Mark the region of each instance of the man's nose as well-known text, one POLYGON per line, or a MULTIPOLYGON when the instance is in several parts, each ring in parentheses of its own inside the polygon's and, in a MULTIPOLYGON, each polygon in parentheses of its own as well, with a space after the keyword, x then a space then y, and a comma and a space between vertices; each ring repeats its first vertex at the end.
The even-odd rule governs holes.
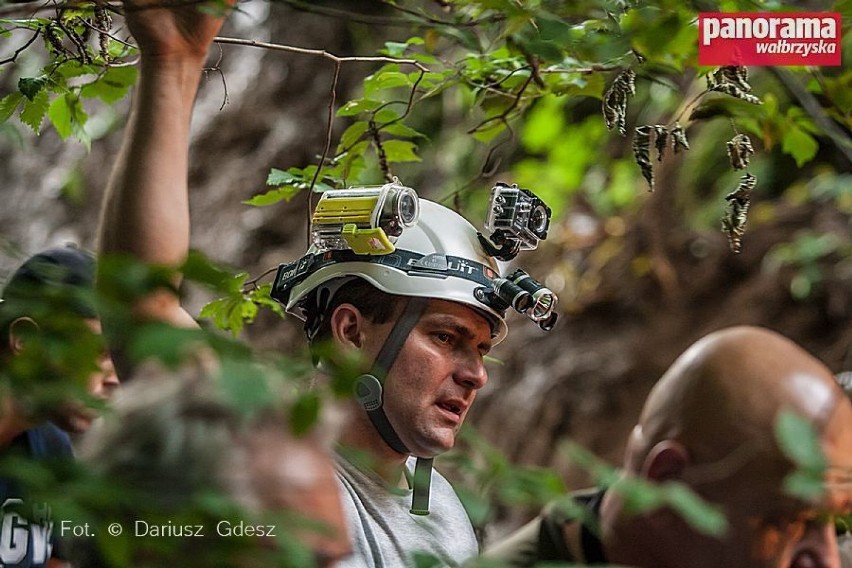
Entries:
POLYGON ((100 360, 100 370, 102 374, 101 384, 100 386, 101 394, 108 399, 112 396, 115 390, 121 385, 113 362, 110 356, 106 355, 100 360))
POLYGON ((477 390, 485 386, 488 379, 487 372, 482 358, 477 351, 476 353, 459 356, 454 377, 455 381, 462 386, 469 389, 477 390))
POLYGON ((810 522, 803 536, 799 543, 798 550, 791 564, 791 568, 840 568, 840 561, 834 524, 830 522, 822 522, 818 524, 810 522))

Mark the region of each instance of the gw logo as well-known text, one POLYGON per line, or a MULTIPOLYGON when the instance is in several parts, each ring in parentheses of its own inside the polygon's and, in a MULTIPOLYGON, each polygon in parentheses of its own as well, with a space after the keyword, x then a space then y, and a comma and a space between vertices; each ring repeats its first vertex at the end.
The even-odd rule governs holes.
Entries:
POLYGON ((0 567, 12 568, 19 565, 26 566, 33 564, 45 564, 51 556, 52 548, 51 538, 53 529, 50 507, 46 504, 32 506, 32 515, 28 518, 20 514, 24 503, 19 499, 10 498, 5 500, 0 509, 0 567))

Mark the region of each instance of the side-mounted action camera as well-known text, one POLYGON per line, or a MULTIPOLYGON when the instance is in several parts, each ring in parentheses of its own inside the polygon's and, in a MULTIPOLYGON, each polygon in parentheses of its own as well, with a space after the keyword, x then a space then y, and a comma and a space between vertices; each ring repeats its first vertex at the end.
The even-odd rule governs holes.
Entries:
POLYGON ((536 248, 539 241, 547 238, 552 209, 531 191, 519 188, 517 184, 509 185, 499 182, 492 188, 485 229, 491 233, 488 239, 480 238, 488 253, 502 260, 510 260, 516 256, 520 250, 531 250, 536 248))

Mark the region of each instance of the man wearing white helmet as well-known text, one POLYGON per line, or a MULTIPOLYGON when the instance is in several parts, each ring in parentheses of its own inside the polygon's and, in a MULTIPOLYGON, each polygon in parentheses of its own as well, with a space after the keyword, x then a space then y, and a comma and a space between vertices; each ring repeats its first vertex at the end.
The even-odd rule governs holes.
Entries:
MULTIPOLYGON (((449 483, 431 468, 431 459, 453 447, 457 434, 479 389, 488 382, 483 357, 506 334, 505 313, 511 306, 548 330, 556 321, 554 294, 521 271, 500 278, 495 256, 506 261, 547 235, 550 209, 528 191, 499 184, 493 189, 487 238, 454 211, 417 197, 416 192, 396 182, 379 187, 329 191, 323 194, 312 219, 313 245, 302 259, 280 266, 271 295, 304 321, 311 346, 328 345, 326 363, 333 365, 339 353, 365 362, 343 433, 337 473, 354 553, 342 562, 348 566, 409 566, 416 550, 432 555, 444 565, 458 565, 479 551, 469 519, 449 483)), ((166 8, 150 0, 125 0, 130 28, 142 48, 140 83, 123 148, 109 185, 102 234, 102 252, 126 252, 148 262, 179 267, 187 255, 189 229, 187 186, 189 122, 205 55, 222 19, 189 6, 166 8)), ((194 323, 169 290, 136 303, 136 314, 182 326, 194 323)))
MULTIPOLYGON (((507 259, 518 251, 499 250, 462 217, 441 205, 422 199, 396 181, 383 187, 328 191, 322 196, 312 221, 313 244, 305 257, 280 267, 271 295, 304 321, 306 334, 313 346, 331 344, 331 353, 356 353, 367 363, 357 380, 356 395, 341 441, 338 472, 355 553, 344 566, 401 566, 410 564, 412 551, 422 551, 439 559, 443 565, 454 565, 477 554, 478 545, 468 517, 446 479, 431 470, 432 458, 452 448, 457 434, 478 391, 488 380, 482 357, 506 335, 505 310, 513 304, 548 330, 556 319, 552 311, 555 297, 522 272, 515 275, 515 282, 500 277, 497 262, 486 250, 507 259), (368 455, 366 461, 353 458, 352 448, 368 455), (525 292, 516 282, 520 282, 539 294, 525 292)), ((526 198, 531 212, 540 206, 538 237, 546 235, 548 209, 526 191, 500 184, 493 190, 497 202, 526 198)), ((508 248, 525 246, 508 234, 508 248)), ((501 223, 492 218, 491 228, 501 223)))

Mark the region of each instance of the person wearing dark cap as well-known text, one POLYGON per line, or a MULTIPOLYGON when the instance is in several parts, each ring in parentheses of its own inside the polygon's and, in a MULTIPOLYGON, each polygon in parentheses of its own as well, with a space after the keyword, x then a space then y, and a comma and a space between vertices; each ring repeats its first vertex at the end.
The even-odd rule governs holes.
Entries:
MULTIPOLYGON (((59 247, 46 250, 29 258, 12 275, 3 290, 0 306, 0 458, 15 456, 38 460, 72 460, 73 454, 68 432, 84 432, 94 419, 93 399, 106 400, 119 383, 100 336, 100 323, 94 308, 94 287, 95 259, 90 253, 73 247, 59 247)), ((46 504, 23 502, 26 491, 20 479, 0 478, 0 567, 35 567, 56 565, 57 552, 54 547, 50 509, 46 504)))

